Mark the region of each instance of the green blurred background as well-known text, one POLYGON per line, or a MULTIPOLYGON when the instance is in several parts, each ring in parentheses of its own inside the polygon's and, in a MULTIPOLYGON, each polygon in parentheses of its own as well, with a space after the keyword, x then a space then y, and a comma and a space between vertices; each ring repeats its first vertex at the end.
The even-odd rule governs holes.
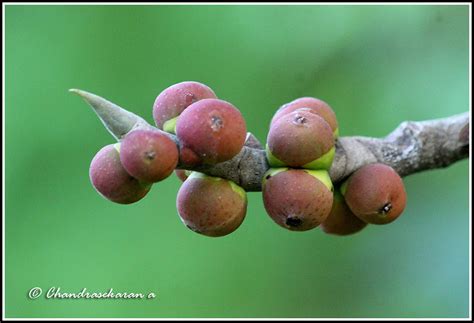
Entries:
POLYGON ((193 233, 180 223, 174 201, 181 182, 174 176, 156 185, 145 199, 134 205, 116 205, 100 197, 89 183, 88 170, 91 159, 101 147, 114 141, 88 106, 66 90, 75 87, 96 93, 152 121, 151 110, 155 97, 167 86, 185 80, 201 81, 213 88, 219 97, 233 103, 243 112, 249 130, 264 142, 270 120, 277 106, 301 96, 316 96, 332 104, 339 119, 341 135, 384 136, 404 120, 421 120, 448 116, 469 110, 469 6, 10 6, 6 6, 6 218, 6 317, 465 317, 469 315, 469 164, 467 159, 444 169, 416 174, 405 179, 409 200, 404 216, 389 226, 371 226, 355 236, 341 238, 323 234, 319 229, 302 233, 289 232, 275 225, 265 212, 260 193, 250 193, 247 218, 237 232, 222 238, 209 238, 193 233), (157 292, 155 300, 29 300, 26 293, 33 287, 61 287, 63 292, 78 292, 85 287, 92 292, 157 292))

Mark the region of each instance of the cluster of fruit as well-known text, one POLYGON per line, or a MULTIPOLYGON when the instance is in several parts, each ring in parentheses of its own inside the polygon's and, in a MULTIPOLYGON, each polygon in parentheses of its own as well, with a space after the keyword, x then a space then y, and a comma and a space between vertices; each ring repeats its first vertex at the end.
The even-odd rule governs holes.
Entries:
POLYGON ((100 194, 113 202, 125 204, 136 202, 145 196, 153 184, 167 178, 179 164, 183 169, 176 170, 178 177, 184 181, 178 193, 177 206, 181 219, 190 229, 208 236, 222 236, 234 231, 242 222, 246 214, 247 204, 246 192, 234 182, 220 178, 208 176, 201 173, 184 171, 185 169, 203 165, 213 165, 233 158, 242 150, 247 136, 245 121, 239 110, 228 102, 218 99, 214 92, 206 85, 196 82, 181 82, 166 89, 156 98, 153 108, 153 117, 157 127, 141 128, 130 131, 119 143, 109 145, 101 149, 93 159, 90 168, 90 178, 93 185, 100 194))
POLYGON ((339 131, 335 113, 327 103, 315 98, 305 97, 293 101, 282 106, 275 114, 271 122, 266 147, 267 159, 272 168, 265 174, 263 182, 263 202, 268 213, 277 224, 290 230, 305 231, 320 226, 324 232, 331 234, 346 235, 360 231, 368 224, 385 224, 393 221, 403 212, 406 202, 406 195, 402 179, 391 167, 378 163, 370 164, 360 168, 338 187, 334 188, 328 173, 335 154, 335 144, 339 131))
MULTIPOLYGON (((245 121, 238 109, 228 102, 217 98, 214 92, 204 84, 196 82, 182 82, 165 89, 156 99, 152 110, 156 127, 140 128, 130 131, 119 143, 106 146, 100 150, 92 160, 90 168, 90 179, 96 190, 104 197, 116 203, 127 204, 138 201, 148 193, 152 185, 168 177, 174 170, 183 183, 177 195, 177 209, 182 222, 193 231, 208 236, 224 236, 236 230, 244 220, 247 207, 247 198, 245 190, 232 181, 184 169, 205 165, 212 165, 232 159, 241 151, 245 143, 247 133, 245 121), (176 169, 178 163, 182 169, 176 169)), ((276 223, 289 230, 304 231, 320 226, 327 233, 345 235, 359 231, 369 223, 380 224, 389 223, 399 216, 404 209, 406 196, 402 180, 394 170, 384 164, 372 164, 360 168, 335 190, 328 174, 335 154, 335 144, 338 134, 338 124, 333 110, 323 101, 312 98, 301 98, 281 107, 272 119, 266 147, 267 158, 271 168, 265 175, 262 182, 264 204, 268 213, 276 223)))

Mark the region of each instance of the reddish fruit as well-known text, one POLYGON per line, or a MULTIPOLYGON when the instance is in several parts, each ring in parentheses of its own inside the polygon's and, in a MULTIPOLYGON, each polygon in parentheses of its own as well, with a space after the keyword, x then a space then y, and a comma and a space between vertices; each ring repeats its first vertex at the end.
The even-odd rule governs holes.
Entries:
POLYGON ((236 230, 242 223, 246 214, 247 200, 245 191, 240 187, 232 182, 221 178, 207 176, 201 173, 193 172, 182 185, 178 193, 177 200, 177 206, 178 212, 182 221, 187 227, 196 232, 207 236, 216 237, 226 235, 236 230))
POLYGON ((133 177, 125 170, 120 161, 119 151, 116 148, 118 144, 112 144, 102 148, 95 156, 91 163, 89 173, 91 182, 96 190, 105 198, 117 203, 124 204, 128 204, 136 202, 145 196, 151 188, 151 184, 143 183, 133 177))
POLYGON ((214 164, 228 160, 232 158, 239 153, 244 144, 246 136, 246 127, 245 122, 239 110, 229 103, 225 101, 217 99, 203 99, 189 106, 180 116, 177 121, 176 128, 176 133, 181 145, 181 152, 180 157, 184 164, 194 164, 199 163, 210 164, 214 164))
POLYGON ((321 224, 321 228, 324 232, 328 234, 341 235, 349 235, 358 232, 367 226, 367 224, 361 220, 355 215, 353 213, 347 205, 343 197, 340 192, 336 190, 334 193, 333 205, 330 213, 326 220, 321 224))
POLYGON ((179 116, 188 106, 202 99, 213 98, 217 98, 212 89, 202 83, 190 81, 186 81, 172 85, 160 93, 156 99, 153 108, 153 117, 158 128, 163 129, 164 123, 179 116))
POLYGON ((386 224, 391 222, 398 218, 402 213, 406 205, 406 193, 402 179, 394 169, 386 165, 378 163, 374 163, 362 167, 352 174, 346 182, 341 186, 341 192, 344 196, 346 202, 354 214, 367 223, 378 224, 386 224))
POLYGON ((122 164, 128 173, 139 180, 152 183, 160 181, 164 179, 170 175, 176 167, 178 162, 178 149, 176 143, 166 134, 157 130, 140 129, 132 131, 125 136, 121 143, 120 152, 120 157, 122 164))
POLYGON ((279 225, 287 229, 297 231, 305 231, 315 228, 325 220, 329 214, 333 202, 332 185, 331 181, 327 172, 323 170, 299 170, 283 168, 271 169, 264 175, 263 190, 263 198, 265 209, 272 219, 279 225))
POLYGON ((275 122, 282 116, 295 111, 299 109, 304 109, 321 117, 329 124, 336 138, 338 134, 338 124, 335 113, 329 105, 325 102, 319 99, 310 97, 304 97, 295 100, 280 107, 272 119, 271 125, 275 122))
POLYGON ((324 119, 314 114, 307 111, 298 110, 281 116, 271 127, 267 139, 267 153, 269 162, 271 166, 280 166, 301 167, 313 169, 327 169, 331 166, 335 151, 334 147, 335 141, 330 127, 324 119), (276 158, 277 163, 273 162, 276 158))

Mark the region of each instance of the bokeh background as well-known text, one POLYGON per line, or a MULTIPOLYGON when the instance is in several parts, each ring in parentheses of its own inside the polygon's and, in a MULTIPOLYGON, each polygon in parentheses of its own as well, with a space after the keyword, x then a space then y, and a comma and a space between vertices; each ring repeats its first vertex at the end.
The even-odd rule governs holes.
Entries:
POLYGON ((198 80, 212 87, 219 97, 235 104, 246 117, 248 128, 264 143, 273 112, 282 104, 301 96, 316 96, 330 102, 338 117, 342 135, 385 136, 403 120, 421 120, 448 116, 469 110, 469 6, 84 6, 6 6, 5 14, 6 93, 6 258, 6 317, 447 317, 469 316, 469 164, 467 159, 444 169, 420 173, 404 178, 409 199, 405 214, 391 225, 369 227, 357 235, 342 238, 326 235, 318 229, 302 233, 289 232, 275 225, 266 214, 259 193, 250 193, 247 217, 242 226, 232 235, 215 239, 195 234, 182 225, 175 208, 175 197, 181 182, 174 176, 154 186, 147 197, 135 205, 116 205, 100 197, 89 183, 88 170, 91 159, 101 147, 114 141, 84 101, 66 91, 73 86, 102 95, 152 122, 151 108, 156 96, 167 86, 186 80, 198 80), (35 285, 46 290, 55 285, 65 292, 78 292, 85 287, 92 292, 157 292, 155 300, 28 300, 27 293, 35 285))

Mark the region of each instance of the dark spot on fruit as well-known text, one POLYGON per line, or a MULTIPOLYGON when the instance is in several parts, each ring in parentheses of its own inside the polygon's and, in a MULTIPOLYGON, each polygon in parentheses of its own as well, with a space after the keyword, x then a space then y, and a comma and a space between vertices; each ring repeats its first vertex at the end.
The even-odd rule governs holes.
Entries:
POLYGON ((293 119, 295 120, 293 120, 295 124, 303 124, 307 122, 307 118, 303 117, 305 116, 298 115, 293 119))
POLYGON ((211 119, 211 126, 212 130, 217 131, 223 126, 223 122, 221 118, 217 116, 212 116, 211 119))
POLYGON ((152 151, 148 151, 143 154, 145 154, 145 158, 149 160, 153 160, 156 156, 156 152, 152 151))
POLYGON ((392 206, 390 202, 386 203, 379 211, 381 211, 379 212, 385 215, 386 214, 392 209, 392 206))
POLYGON ((268 180, 270 177, 271 179, 271 175, 268 175, 264 178, 268 180))
POLYGON ((297 227, 301 225, 302 224, 302 220, 297 217, 288 217, 286 221, 286 225, 290 226, 291 227, 297 227))

